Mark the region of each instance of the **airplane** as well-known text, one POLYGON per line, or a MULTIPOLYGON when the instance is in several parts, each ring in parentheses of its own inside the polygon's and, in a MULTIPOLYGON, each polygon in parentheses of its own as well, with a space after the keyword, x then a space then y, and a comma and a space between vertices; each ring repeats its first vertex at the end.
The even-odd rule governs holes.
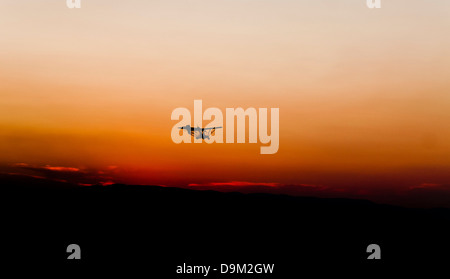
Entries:
POLYGON ((210 135, 215 133, 215 129, 223 128, 221 127, 201 128, 197 126, 198 127, 192 127, 189 125, 185 125, 187 126, 177 127, 180 129, 190 131, 191 136, 195 137, 195 139, 210 139, 210 135))

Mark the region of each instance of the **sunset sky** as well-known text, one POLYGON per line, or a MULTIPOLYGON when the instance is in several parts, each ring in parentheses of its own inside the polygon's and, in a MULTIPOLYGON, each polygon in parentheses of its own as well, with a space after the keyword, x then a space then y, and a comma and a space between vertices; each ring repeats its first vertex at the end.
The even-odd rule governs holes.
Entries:
POLYGON ((189 0, 129 1, 107 0, 82 0, 82 9, 68 9, 64 0, 1 0, 0 5, 0 168, 3 173, 19 173, 48 177, 50 172, 81 173, 77 176, 69 175, 65 178, 81 184, 120 182, 124 183, 198 187, 203 186, 220 187, 224 185, 283 187, 287 185, 364 195, 431 187, 450 190, 450 0, 383 0, 381 9, 368 9, 364 0, 189 0), (174 144, 171 139, 171 129, 177 123, 169 118, 176 107, 187 107, 193 114, 193 102, 201 98, 204 108, 253 108, 280 108, 280 144, 278 154, 260 155, 260 144, 174 144))

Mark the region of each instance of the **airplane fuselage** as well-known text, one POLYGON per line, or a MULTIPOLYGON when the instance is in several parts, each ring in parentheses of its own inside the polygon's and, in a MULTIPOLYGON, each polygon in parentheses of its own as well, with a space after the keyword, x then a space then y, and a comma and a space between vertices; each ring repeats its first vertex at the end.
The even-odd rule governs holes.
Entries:
MULTIPOLYGON (((189 131, 190 131, 191 135, 197 139, 210 139, 210 136, 204 132, 212 129, 210 128, 192 127, 189 125, 187 125, 185 126, 179 128, 181 129, 189 131), (196 135, 195 132, 198 132, 196 135)), ((215 126, 212 130, 213 131, 215 130, 215 126)))

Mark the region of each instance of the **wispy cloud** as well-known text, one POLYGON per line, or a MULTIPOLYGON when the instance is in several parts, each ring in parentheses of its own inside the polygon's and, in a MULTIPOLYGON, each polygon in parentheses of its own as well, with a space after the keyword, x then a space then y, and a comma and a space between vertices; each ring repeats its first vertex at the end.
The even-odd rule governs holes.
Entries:
POLYGON ((192 183, 187 186, 198 186, 196 187, 203 186, 212 186, 210 187, 219 186, 235 186, 239 187, 252 186, 261 186, 272 187, 276 187, 281 185, 280 183, 266 182, 256 182, 236 181, 233 181, 229 182, 219 182, 199 183, 192 183))
POLYGON ((47 165, 43 167, 42 168, 53 171, 68 172, 78 172, 81 170, 78 168, 71 167, 67 167, 51 166, 47 165))
POLYGON ((95 169, 83 168, 71 166, 61 166, 45 165, 41 166, 24 163, 18 163, 11 165, 16 169, 15 173, 32 177, 62 182, 66 182, 76 184, 83 186, 88 186, 96 184, 103 185, 110 185, 115 183, 114 180, 113 173, 117 170, 118 166, 108 166, 101 170, 95 169))
POLYGON ((416 185, 409 188, 412 189, 416 189, 431 188, 435 188, 443 186, 442 184, 434 183, 423 183, 419 185, 416 185))

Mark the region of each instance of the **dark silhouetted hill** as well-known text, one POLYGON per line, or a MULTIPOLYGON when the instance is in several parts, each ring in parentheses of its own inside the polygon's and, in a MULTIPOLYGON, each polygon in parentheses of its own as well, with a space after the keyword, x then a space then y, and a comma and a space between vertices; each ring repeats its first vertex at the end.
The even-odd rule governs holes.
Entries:
POLYGON ((326 199, 264 194, 225 193, 153 186, 138 186, 120 185, 83 187, 33 178, 16 177, 2 180, 2 197, 7 201, 5 210, 7 239, 10 260, 44 260, 52 262, 66 263, 66 246, 73 243, 81 245, 83 263, 93 265, 101 262, 142 263, 168 276, 175 275, 176 266, 185 262, 197 264, 220 263, 277 263, 278 277, 260 277, 265 278, 284 278, 281 274, 295 274, 299 265, 310 263, 343 262, 347 264, 367 264, 366 246, 373 243, 381 245, 383 262, 438 261, 448 260, 450 215, 448 209, 413 209, 377 204, 364 200, 326 199))

